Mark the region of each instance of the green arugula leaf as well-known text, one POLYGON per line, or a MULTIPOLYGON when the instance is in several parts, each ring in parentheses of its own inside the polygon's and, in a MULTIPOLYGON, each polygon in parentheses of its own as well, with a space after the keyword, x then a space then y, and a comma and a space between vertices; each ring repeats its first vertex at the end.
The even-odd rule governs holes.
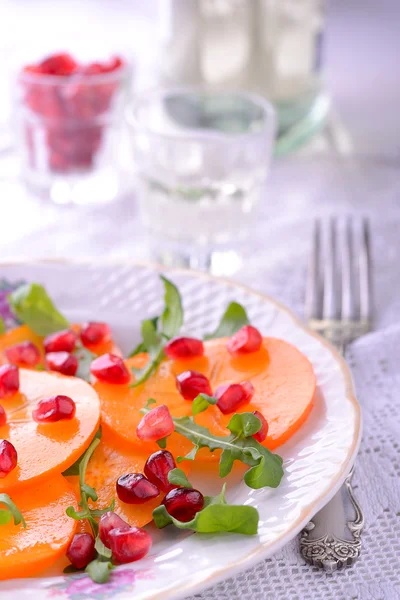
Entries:
POLYGON ((95 549, 100 556, 105 558, 106 559, 111 559, 112 557, 112 551, 104 545, 104 544, 99 537, 97 537, 95 543, 95 549))
POLYGON ((214 405, 218 402, 217 398, 208 395, 201 392, 193 401, 192 406, 192 412, 193 416, 198 414, 207 410, 210 405, 214 405))
POLYGON ((187 478, 186 474, 180 469, 176 468, 169 471, 168 476, 168 480, 171 484, 181 486, 187 488, 192 488, 192 486, 187 478))
POLYGON ((41 336, 45 336, 69 327, 68 321, 57 309, 43 286, 37 283, 24 284, 18 288, 8 296, 9 303, 12 310, 18 319, 27 325, 37 334, 41 336))
POLYGON ((6 505, 6 509, 1 509, 0 512, 1 513, 0 520, 0 524, 7 524, 13 519, 16 526, 22 523, 23 527, 26 528, 26 523, 24 518, 21 512, 12 500, 8 494, 2 493, 0 495, 0 504, 6 505))
POLYGON ((86 348, 80 345, 73 353, 77 357, 78 361, 78 368, 76 376, 90 383, 90 367, 92 362, 97 356, 86 348))
POLYGON ((164 284, 165 290, 165 294, 164 298, 165 302, 165 307, 161 317, 162 333, 169 339, 175 337, 179 332, 183 324, 183 308, 180 294, 176 286, 169 280, 165 277, 161 275, 160 277, 164 284))
POLYGON ((135 381, 130 387, 136 387, 148 379, 156 370, 164 357, 164 346, 170 338, 176 336, 182 326, 183 320, 183 312, 181 298, 178 290, 173 283, 163 276, 160 277, 164 284, 165 292, 165 306, 161 317, 144 320, 141 327, 142 340, 131 354, 134 355, 139 352, 148 352, 150 360, 147 365, 141 369, 132 369, 135 375, 135 381))
POLYGON ((165 449, 167 446, 167 437, 165 437, 160 439, 156 442, 161 449, 165 449))
POLYGON ((222 490, 218 496, 212 497, 205 497, 205 503, 204 508, 195 515, 194 519, 188 522, 183 522, 170 516, 163 504, 153 510, 153 518, 155 523, 158 528, 163 528, 170 524, 174 524, 177 528, 184 529, 189 529, 201 533, 231 532, 249 535, 255 535, 258 530, 258 525, 259 517, 258 512, 255 508, 250 506, 230 505, 226 503, 225 494, 225 483, 222 490))
POLYGON ((6 333, 5 332, 6 330, 4 321, 2 317, 0 315, 0 334, 6 333))
POLYGON ((99 584, 106 583, 109 579, 110 575, 110 571, 114 568, 110 561, 104 561, 96 559, 89 563, 85 569, 85 571, 90 577, 94 582, 99 584))
POLYGON ((218 326, 214 332, 204 336, 205 340, 223 337, 227 337, 232 335, 235 333, 245 325, 249 324, 249 320, 245 310, 238 302, 231 302, 228 306, 218 326))
MULTIPOLYGON (((85 457, 86 451, 85 451, 78 460, 61 474, 64 476, 72 476, 79 475, 79 472, 80 464, 84 457, 85 457)), ((98 439, 100 440, 102 436, 102 431, 100 426, 93 439, 98 439)))
MULTIPOLYGON (((261 428, 261 421, 252 413, 243 413, 233 416, 227 426, 232 433, 228 436, 220 436, 214 435, 206 428, 196 423, 193 417, 172 417, 175 431, 190 440, 194 447, 185 457, 177 456, 178 464, 184 460, 194 460, 197 452, 200 448, 206 447, 212 452, 218 449, 222 450, 220 461, 220 476, 225 477, 230 473, 235 459, 252 467, 244 474, 244 481, 251 488, 258 489, 266 486, 276 488, 280 483, 283 476, 282 459, 279 455, 273 454, 251 436, 261 428)), ((140 411, 145 414, 152 409, 144 408, 140 411)))

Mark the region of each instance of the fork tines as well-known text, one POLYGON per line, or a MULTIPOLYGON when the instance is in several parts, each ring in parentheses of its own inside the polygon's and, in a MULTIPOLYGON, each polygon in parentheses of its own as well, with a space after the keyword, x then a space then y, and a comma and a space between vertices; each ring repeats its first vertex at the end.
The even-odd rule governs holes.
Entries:
POLYGON ((314 225, 313 240, 313 247, 310 264, 306 300, 306 317, 311 322, 319 321, 340 323, 349 322, 356 324, 363 330, 368 331, 370 327, 371 316, 371 259, 369 222, 367 218, 349 217, 345 219, 332 218, 327 221, 316 220, 314 225))

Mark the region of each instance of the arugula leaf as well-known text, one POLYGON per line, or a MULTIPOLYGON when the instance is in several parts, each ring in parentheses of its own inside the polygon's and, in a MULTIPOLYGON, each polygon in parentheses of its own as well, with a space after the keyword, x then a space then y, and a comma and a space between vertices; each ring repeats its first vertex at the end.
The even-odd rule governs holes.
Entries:
POLYGON ((0 334, 6 333, 5 332, 6 330, 4 320, 0 315, 0 334))
POLYGON ((24 518, 22 514, 18 508, 12 500, 8 494, 2 493, 0 495, 0 504, 6 505, 6 509, 0 509, 0 526, 9 523, 13 519, 16 526, 22 523, 23 527, 26 528, 26 523, 24 518))
POLYGON ((218 326, 214 332, 204 336, 205 340, 223 337, 227 337, 232 335, 235 333, 245 325, 249 324, 249 320, 246 312, 243 306, 236 302, 231 302, 228 306, 218 326))
POLYGON ((156 442, 161 449, 165 449, 167 445, 167 437, 165 437, 160 439, 156 442))
MULTIPOLYGON (((244 474, 244 481, 251 488, 258 489, 266 486, 276 488, 280 483, 283 476, 282 459, 279 455, 273 454, 251 436, 261 428, 261 421, 252 413, 243 413, 233 416, 227 426, 231 433, 227 436, 220 436, 214 435, 206 428, 196 423, 193 417, 172 417, 175 431, 190 440, 194 447, 185 457, 177 456, 178 463, 184 460, 194 460, 197 452, 200 448, 206 447, 212 452, 218 449, 222 450, 220 461, 220 477, 226 477, 231 471, 234 461, 238 460, 252 467, 244 474)), ((144 408, 141 412, 145 414, 152 409, 144 408)))
POLYGON ((89 350, 81 345, 79 345, 73 353, 77 357, 78 361, 78 368, 76 376, 90 383, 90 367, 92 362, 97 356, 89 350))
POLYGON ((193 416, 205 411, 211 405, 215 405, 218 401, 218 399, 203 393, 201 393, 193 400, 192 407, 192 412, 193 416))
POLYGON ((239 533, 247 535, 253 535, 257 533, 259 517, 258 512, 254 507, 242 505, 228 505, 225 498, 225 491, 226 485, 225 483, 219 496, 211 497, 205 497, 204 508, 195 515, 194 519, 188 522, 183 522, 170 516, 163 504, 153 510, 153 518, 155 523, 158 528, 163 528, 172 523, 178 528, 183 529, 189 529, 201 533, 230 532, 239 533))
POLYGON ((57 309, 43 286, 37 283, 31 283, 29 284, 24 284, 18 288, 8 296, 9 303, 12 310, 18 319, 27 325, 37 334, 41 336, 45 336, 55 332, 69 327, 68 321, 57 309))
POLYGON ((187 478, 186 474, 180 469, 176 468, 169 471, 168 476, 168 480, 171 484, 180 486, 188 488, 192 488, 192 486, 187 478))
POLYGON ((109 579, 110 575, 110 571, 114 568, 110 561, 103 561, 97 558, 88 564, 85 571, 90 577, 94 582, 99 584, 106 583, 109 579))
POLYGON ((179 332, 183 324, 183 308, 180 294, 176 286, 169 280, 165 277, 161 275, 160 277, 164 284, 165 290, 165 294, 164 298, 165 302, 165 307, 161 317, 162 333, 169 339, 176 336, 179 332))
MULTIPOLYGON (((72 476, 79 475, 79 472, 80 464, 85 456, 85 455, 87 451, 85 451, 73 464, 62 473, 63 476, 72 476)), ((102 436, 102 431, 100 426, 93 439, 93 440, 98 439, 100 440, 102 436)))
POLYGON ((164 346, 170 338, 176 336, 182 326, 183 320, 183 312, 181 298, 178 290, 173 283, 163 276, 160 276, 165 288, 165 306, 161 317, 143 320, 141 328, 142 342, 132 351, 131 356, 141 352, 148 352, 150 361, 143 369, 132 369, 135 375, 135 381, 130 387, 136 387, 148 379, 154 372, 164 358, 164 346))

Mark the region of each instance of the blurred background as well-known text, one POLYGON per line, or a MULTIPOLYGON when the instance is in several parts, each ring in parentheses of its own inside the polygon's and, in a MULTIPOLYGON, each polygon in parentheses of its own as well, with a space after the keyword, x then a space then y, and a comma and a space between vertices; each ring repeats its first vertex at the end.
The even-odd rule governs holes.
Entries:
POLYGON ((374 220, 396 214, 399 206, 400 124, 400 80, 398 74, 400 2, 393 0, 74 0, 1 0, 0 8, 0 191, 2 206, 1 259, 47 257, 150 260, 199 268, 253 282, 259 272, 264 278, 306 253, 311 219, 320 214, 372 213, 374 220), (61 53, 75 59, 71 72, 63 72, 64 65, 42 62, 61 53))

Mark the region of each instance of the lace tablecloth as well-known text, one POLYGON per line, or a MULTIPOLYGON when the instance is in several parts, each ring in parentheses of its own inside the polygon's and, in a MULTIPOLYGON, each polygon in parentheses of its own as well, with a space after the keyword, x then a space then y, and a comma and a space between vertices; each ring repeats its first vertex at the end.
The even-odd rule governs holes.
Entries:
MULTIPOLYGON (((366 516, 366 527, 363 537, 364 548, 360 559, 352 569, 330 575, 305 565, 298 553, 296 540, 270 559, 250 570, 190 599, 205 600, 343 600, 394 600, 400 597, 400 440, 400 373, 398 366, 400 351, 400 327, 396 327, 400 314, 400 191, 398 162, 367 159, 343 159, 331 156, 323 159, 293 159, 279 163, 274 168, 254 237, 256 247, 252 258, 236 276, 240 280, 281 300, 301 315, 303 310, 305 278, 313 217, 337 214, 367 214, 372 220, 376 316, 373 333, 357 341, 349 351, 348 357, 354 376, 359 399, 364 409, 364 434, 355 476, 356 491, 366 516)), ((108 259, 118 258, 139 259, 146 257, 143 232, 136 219, 134 199, 129 194, 117 204, 106 208, 56 208, 25 197, 17 184, 0 184, 3 201, 10 198, 7 222, 0 239, 0 255, 3 260, 11 256, 46 257, 61 256, 75 258, 86 256, 108 259)))

